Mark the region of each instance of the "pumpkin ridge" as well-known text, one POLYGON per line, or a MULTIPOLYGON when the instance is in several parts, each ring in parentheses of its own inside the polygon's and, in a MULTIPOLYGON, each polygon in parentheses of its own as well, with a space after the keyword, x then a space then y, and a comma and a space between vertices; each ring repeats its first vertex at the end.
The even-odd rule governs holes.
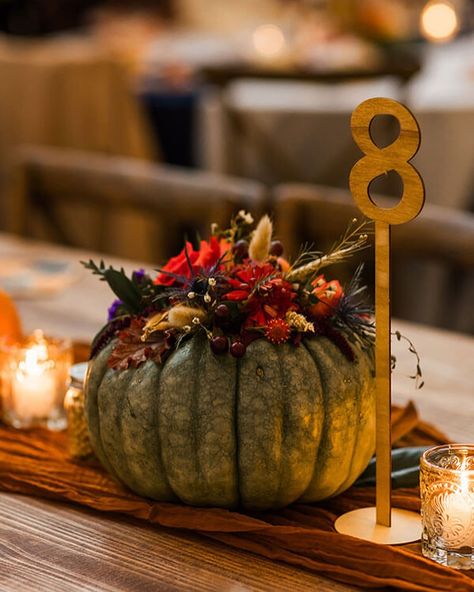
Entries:
POLYGON ((109 368, 102 379, 98 392, 98 404, 101 429, 101 438, 103 449, 108 461, 113 467, 116 475, 132 490, 140 486, 134 477, 130 476, 127 456, 123 444, 123 423, 122 419, 123 413, 124 400, 135 371, 131 369, 119 372, 109 368))
POLYGON ((322 441, 324 445, 320 452, 317 465, 322 469, 313 475, 313 480, 304 496, 305 501, 315 501, 333 496, 348 476, 350 467, 343 452, 348 440, 355 439, 354 425, 355 421, 352 407, 354 400, 354 388, 351 384, 354 373, 352 365, 332 342, 325 337, 312 341, 313 345, 309 347, 312 358, 318 366, 323 385, 324 406, 326 412, 323 427, 322 441), (344 380, 342 372, 346 367, 351 370, 349 383, 344 380), (346 419, 346 426, 341 427, 346 419))
POLYGON ((210 350, 206 337, 195 336, 170 356, 163 368, 159 419, 162 432, 164 466, 173 490, 182 502, 198 506, 215 506, 232 507, 236 506, 237 488, 235 476, 235 452, 233 402, 236 360, 230 356, 219 360, 210 350))
MULTIPOLYGON (((356 412, 358 420, 360 416, 362 405, 362 398, 365 393, 362 374, 360 369, 362 356, 356 354, 354 360, 352 363, 355 369, 357 366, 357 372, 353 372, 353 381, 355 379, 357 383, 357 388, 355 389, 356 407, 355 411, 356 412)), ((351 455, 351 459, 349 467, 349 472, 345 479, 339 486, 333 495, 336 495, 346 489, 352 484, 351 481, 353 466, 358 450, 359 440, 361 433, 361 425, 360 420, 355 423, 355 431, 356 431, 351 455)))
MULTIPOLYGON (((199 412, 199 397, 200 385, 199 381, 195 381, 192 390, 192 415, 194 418, 199 417, 201 421, 193 422, 192 427, 192 434, 193 450, 195 451, 196 463, 196 470, 198 477, 198 481, 202 483, 205 477, 200 454, 200 445, 202 438, 202 424, 199 412)), ((202 339, 199 344, 200 347, 199 356, 195 356, 194 365, 195 376, 199 376, 200 373, 199 368, 203 365, 204 359, 204 347, 207 345, 205 341, 203 348, 202 339)))
POLYGON ((294 502, 300 497, 310 482, 313 471, 313 467, 307 458, 313 456, 308 454, 310 449, 316 450, 319 446, 323 422, 322 387, 320 375, 309 353, 303 349, 300 353, 296 351, 288 343, 284 349, 277 350, 282 363, 280 367, 285 371, 283 382, 285 408, 282 416, 284 424, 282 456, 283 462, 283 482, 285 486, 282 490, 283 495, 278 500, 279 506, 294 502), (285 363, 289 356, 290 362, 285 363))
POLYGON ((306 488, 302 493, 300 497, 301 498, 305 496, 313 480, 318 466, 318 462, 321 448, 321 443, 323 440, 325 435, 326 421, 326 412, 324 387, 320 370, 319 366, 313 356, 308 346, 307 345, 306 340, 302 340, 299 347, 303 347, 306 350, 313 361, 316 371, 319 377, 320 382, 322 386, 322 406, 323 418, 320 439, 317 447, 315 453, 313 468, 311 477, 306 488))
MULTIPOLYGON (((158 451, 159 463, 162 469, 162 478, 177 501, 180 499, 169 480, 165 466, 163 455, 163 446, 162 437, 159 420, 160 407, 160 403, 162 391, 161 392, 162 376, 162 371, 161 371, 158 379, 158 383, 156 391, 156 402, 153 408, 153 417, 156 429, 156 436, 158 443, 158 451)), ((163 362, 161 362, 161 366, 163 367, 163 362)), ((156 365, 159 365, 155 362, 156 365)))
POLYGON ((240 376, 241 360, 237 357, 235 366, 236 372, 234 395, 234 422, 233 420, 234 428, 235 450, 235 465, 237 488, 237 507, 241 507, 242 500, 240 472, 240 443, 239 424, 238 420, 239 414, 239 403, 240 381, 240 376))
POLYGON ((224 498, 227 506, 235 506, 237 502, 237 486, 235 466, 235 432, 234 401, 236 373, 236 361, 231 355, 221 359, 210 350, 208 339, 203 339, 202 350, 203 354, 199 390, 199 406, 200 424, 202 432, 199 438, 199 451, 204 481, 206 485, 207 492, 204 501, 206 505, 221 505, 224 498))
POLYGON ((88 418, 87 422, 89 435, 95 452, 100 461, 108 470, 113 475, 118 478, 117 474, 113 466, 109 461, 102 444, 102 434, 99 410, 99 389, 101 384, 108 369, 108 360, 115 343, 111 342, 94 358, 89 362, 86 379, 85 398, 85 408, 88 418))
POLYGON ((359 413, 359 420, 357 424, 358 432, 356 446, 353 452, 358 452, 358 459, 355 453, 351 462, 351 472, 346 480, 340 487, 336 493, 336 495, 349 487, 367 466, 375 450, 375 391, 371 388, 372 370, 372 363, 369 356, 364 351, 359 351, 358 359, 360 360, 362 368, 359 368, 358 376, 360 377, 361 387, 359 413))
POLYGON ((241 498, 244 508, 263 509, 272 507, 278 486, 275 458, 275 428, 279 421, 276 405, 277 400, 280 396, 281 386, 276 378, 278 361, 275 346, 260 340, 255 340, 249 345, 246 355, 242 358, 240 368, 239 411, 238 417, 240 442, 240 451, 239 460, 241 480, 241 498))
MULTIPOLYGON (((180 429, 181 422, 189 423, 189 416, 187 406, 189 402, 190 392, 189 383, 185 381, 183 373, 188 370, 187 366, 179 372, 176 369, 176 361, 188 354, 185 364, 189 362, 189 358, 192 353, 191 342, 187 341, 180 349, 175 350, 164 365, 160 377, 160 394, 157 404, 158 431, 160 435, 163 467, 171 490, 181 503, 188 503, 184 498, 181 479, 182 465, 185 465, 184 471, 187 473, 191 470, 189 454, 182 455, 183 439, 183 433, 180 429), (177 398, 178 391, 185 389, 181 398, 177 398), (173 414, 172 409, 181 415, 181 418, 173 414)), ((193 438, 191 430, 187 430, 187 437, 193 438)), ((194 374, 194 359, 191 366, 194 374)))
MULTIPOLYGON (((317 355, 315 355, 307 344, 304 344, 317 369, 322 385, 322 390, 324 414, 321 437, 320 443, 327 441, 327 434, 329 426, 329 420, 327 416, 327 399, 328 397, 327 388, 323 380, 323 376, 320 362, 317 355)), ((315 479, 316 473, 319 467, 319 461, 325 459, 320 459, 324 452, 321 445, 318 448, 312 477, 305 491, 301 497, 304 499, 308 490, 309 490, 314 479, 315 479)), ((316 341, 315 337, 314 341, 316 341)))
POLYGON ((284 439, 286 431, 288 428, 289 421, 288 412, 288 399, 287 395, 288 391, 288 383, 286 375, 284 371, 284 364, 282 358, 282 349, 277 349, 276 351, 279 362, 279 373, 283 396, 280 401, 280 413, 281 419, 279 445, 279 467, 278 471, 279 475, 279 483, 275 493, 274 505, 281 498, 281 494, 284 493, 283 482, 283 461, 282 457, 284 453, 284 439))
POLYGON ((197 388, 198 418, 198 439, 197 448, 199 455, 199 464, 206 491, 202 502, 206 505, 221 505, 225 497, 227 506, 235 506, 237 502, 237 486, 235 466, 236 461, 234 428, 235 424, 234 409, 234 401, 236 373, 236 360, 231 356, 221 359, 215 356, 209 347, 208 339, 203 338, 201 348, 200 377, 197 388))
POLYGON ((156 398, 158 394, 159 381, 162 367, 149 359, 145 364, 134 371, 132 378, 123 396, 120 417, 121 435, 120 437, 125 458, 128 478, 131 482, 137 483, 135 490, 145 497, 158 497, 165 501, 171 501, 175 499, 174 493, 170 487, 161 460, 161 452, 157 434, 158 430, 156 408, 156 398))

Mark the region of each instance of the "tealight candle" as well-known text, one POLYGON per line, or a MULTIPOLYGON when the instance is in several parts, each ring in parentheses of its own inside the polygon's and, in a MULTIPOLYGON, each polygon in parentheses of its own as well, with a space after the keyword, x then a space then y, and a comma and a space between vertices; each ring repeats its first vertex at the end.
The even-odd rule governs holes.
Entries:
POLYGON ((57 430, 66 428, 66 419, 62 403, 67 386, 68 373, 72 360, 72 351, 70 342, 66 340, 60 340, 46 339, 41 331, 35 331, 33 335, 23 344, 11 347, 3 351, 1 369, 2 417, 6 423, 18 428, 25 428, 40 425, 57 430))
POLYGON ((474 445, 455 444, 436 447, 428 450, 422 455, 420 476, 423 530, 422 541, 422 550, 424 555, 442 564, 461 569, 474 569, 474 445))

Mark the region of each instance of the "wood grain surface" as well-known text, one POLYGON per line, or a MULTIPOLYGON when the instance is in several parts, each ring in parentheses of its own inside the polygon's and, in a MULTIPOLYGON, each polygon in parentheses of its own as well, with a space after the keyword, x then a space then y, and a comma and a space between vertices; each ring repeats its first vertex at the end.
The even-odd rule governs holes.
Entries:
MULTIPOLYGON (((81 591, 134 592, 189 590, 204 591, 300 591, 313 590, 335 592, 354 589, 305 572, 215 544, 198 536, 155 528, 123 518, 107 517, 89 511, 19 496, 0 494, 0 592, 77 592, 81 591)), ((412 339, 421 355, 425 387, 417 392, 408 376, 413 373, 415 360, 402 342, 394 342, 393 352, 399 360, 393 376, 394 402, 415 401, 423 418, 436 424, 456 441, 474 441, 474 338, 395 321, 394 326, 412 339)), ((41 327, 46 333, 88 341, 104 322, 106 309, 113 297, 106 286, 75 263, 77 282, 63 291, 49 297, 25 299, 18 303, 26 332, 41 327)), ((0 234, 0 256, 45 257, 73 262, 88 258, 91 254, 28 242, 0 234)), ((130 270, 140 265, 110 260, 130 270)))
POLYGON ((194 535, 149 526, 124 518, 113 518, 82 509, 19 496, 0 494, 0 589, 4 592, 90 592, 99 590, 105 592, 159 592, 184 591, 243 592, 251 590, 257 592, 276 592, 322 590, 337 592, 356 589, 240 551, 232 550, 194 535))

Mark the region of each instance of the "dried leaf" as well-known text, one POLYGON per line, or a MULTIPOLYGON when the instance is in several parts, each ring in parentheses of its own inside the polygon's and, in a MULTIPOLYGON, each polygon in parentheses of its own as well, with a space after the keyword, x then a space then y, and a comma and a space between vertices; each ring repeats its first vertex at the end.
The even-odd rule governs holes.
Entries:
POLYGON ((158 363, 162 362, 165 354, 171 349, 172 341, 172 336, 168 331, 155 333, 152 338, 144 342, 141 340, 144 324, 144 319, 133 319, 129 328, 122 331, 118 334, 118 341, 109 359, 108 366, 117 370, 125 370, 131 367, 136 368, 145 362, 150 359, 158 363))

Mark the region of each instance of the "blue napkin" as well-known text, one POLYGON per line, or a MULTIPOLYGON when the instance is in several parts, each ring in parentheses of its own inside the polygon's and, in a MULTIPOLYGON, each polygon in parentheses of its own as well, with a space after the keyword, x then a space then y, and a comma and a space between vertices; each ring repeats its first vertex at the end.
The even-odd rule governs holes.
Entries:
MULTIPOLYGON (((392 488, 413 487, 419 485, 419 472, 420 458, 424 451, 430 447, 406 447, 392 450, 392 488)), ((376 457, 373 457, 370 462, 367 468, 355 483, 355 486, 375 486, 376 457)))

